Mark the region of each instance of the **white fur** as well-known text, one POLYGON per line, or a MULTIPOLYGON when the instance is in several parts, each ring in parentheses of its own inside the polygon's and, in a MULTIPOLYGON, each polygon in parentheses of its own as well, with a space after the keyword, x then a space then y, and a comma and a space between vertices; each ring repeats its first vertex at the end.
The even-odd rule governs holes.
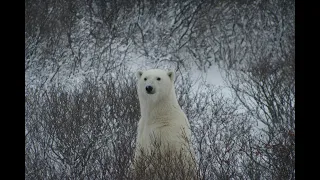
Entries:
POLYGON ((166 148, 171 147, 175 150, 179 151, 182 149, 190 148, 191 132, 190 125, 186 116, 179 105, 176 97, 174 85, 174 71, 167 71, 156 69, 152 69, 143 72, 139 71, 137 74, 138 81, 137 88, 140 104, 141 114, 141 118, 138 124, 138 129, 137 133, 135 158, 137 158, 140 154, 140 148, 147 152, 151 152, 153 136, 157 137, 157 140, 161 140, 161 144, 165 145, 160 148, 166 148), (155 94, 148 94, 145 87, 150 85, 154 88, 155 94), (186 142, 186 139, 182 138, 183 133, 189 142, 186 142), (161 78, 160 82, 157 78, 161 78))

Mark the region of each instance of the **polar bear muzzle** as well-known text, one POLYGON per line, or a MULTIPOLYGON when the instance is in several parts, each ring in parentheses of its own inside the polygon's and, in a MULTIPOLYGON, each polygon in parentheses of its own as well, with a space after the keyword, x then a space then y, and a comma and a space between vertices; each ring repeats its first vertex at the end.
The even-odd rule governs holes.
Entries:
POLYGON ((155 92, 154 88, 152 86, 148 85, 147 87, 146 85, 146 92, 149 94, 154 94, 155 92))

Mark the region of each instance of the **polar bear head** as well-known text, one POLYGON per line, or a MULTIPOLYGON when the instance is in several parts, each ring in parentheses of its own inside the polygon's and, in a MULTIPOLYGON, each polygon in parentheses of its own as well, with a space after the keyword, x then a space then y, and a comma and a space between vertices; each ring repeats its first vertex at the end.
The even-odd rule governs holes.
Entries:
POLYGON ((175 75, 173 71, 166 71, 158 69, 149 69, 151 70, 143 71, 138 71, 136 75, 138 79, 137 88, 138 93, 140 101, 142 100, 146 102, 151 101, 154 103, 160 100, 171 98, 172 93, 174 93, 174 75, 175 75))

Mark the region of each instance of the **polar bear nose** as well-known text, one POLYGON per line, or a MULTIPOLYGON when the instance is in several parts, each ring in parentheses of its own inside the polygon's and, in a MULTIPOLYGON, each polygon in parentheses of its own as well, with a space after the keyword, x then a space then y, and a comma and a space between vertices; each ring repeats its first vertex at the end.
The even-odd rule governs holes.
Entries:
POLYGON ((151 86, 146 86, 146 91, 149 93, 151 93, 153 89, 153 87, 151 86))

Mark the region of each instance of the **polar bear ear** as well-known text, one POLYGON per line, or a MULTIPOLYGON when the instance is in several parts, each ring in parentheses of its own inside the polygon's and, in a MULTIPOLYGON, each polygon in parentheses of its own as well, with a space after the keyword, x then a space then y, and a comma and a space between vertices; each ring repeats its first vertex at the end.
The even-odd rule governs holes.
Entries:
POLYGON ((140 79, 143 73, 143 71, 139 71, 136 73, 136 77, 139 79, 140 79))
POLYGON ((167 72, 167 74, 172 82, 174 81, 175 75, 174 71, 171 70, 167 72))

